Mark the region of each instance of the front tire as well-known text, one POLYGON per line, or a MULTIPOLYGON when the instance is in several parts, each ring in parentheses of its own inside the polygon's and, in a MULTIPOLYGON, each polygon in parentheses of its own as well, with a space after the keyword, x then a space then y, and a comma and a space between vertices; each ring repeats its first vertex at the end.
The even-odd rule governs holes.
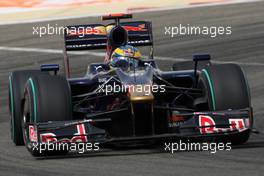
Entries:
MULTIPOLYGON (((204 93, 208 100, 208 105, 209 111, 216 111, 232 109, 242 109, 251 107, 251 101, 249 88, 248 84, 241 67, 235 64, 222 64, 220 65, 213 65, 209 67, 202 70, 199 80, 199 86, 203 88, 205 91, 204 93)), ((229 136, 222 140, 230 142, 234 145, 244 144, 249 138, 250 134, 250 130, 246 130, 246 131, 239 133, 235 135, 229 136)), ((253 119, 250 119, 251 125, 252 126, 253 119)))
POLYGON ((32 141, 30 140, 28 123, 41 123, 51 121, 64 121, 72 119, 72 112, 71 93, 69 85, 67 81, 64 77, 59 76, 41 75, 43 76, 30 77, 26 85, 25 90, 25 98, 23 116, 23 131, 24 141, 26 145, 29 150, 33 155, 38 156, 54 154, 67 153, 67 151, 46 151, 40 154, 38 150, 33 150, 32 145, 32 141))
POLYGON ((24 145, 23 138, 21 125, 22 119, 22 108, 21 108, 24 91, 24 87, 27 81, 30 76, 34 76, 46 74, 38 70, 23 70, 21 71, 16 71, 11 73, 9 77, 9 84, 8 88, 9 92, 9 110, 11 118, 10 121, 10 126, 11 138, 15 145, 24 145))

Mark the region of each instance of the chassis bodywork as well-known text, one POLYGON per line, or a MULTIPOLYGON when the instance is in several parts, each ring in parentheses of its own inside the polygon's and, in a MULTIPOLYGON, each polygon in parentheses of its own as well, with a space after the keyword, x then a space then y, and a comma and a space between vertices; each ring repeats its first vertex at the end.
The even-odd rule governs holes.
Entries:
MULTIPOLYGON (((71 121, 53 121, 38 123, 28 123, 30 138, 30 143, 63 142, 93 142, 106 143, 144 141, 148 141, 166 139, 189 138, 203 138, 235 135, 252 130, 252 108, 248 107, 244 109, 229 109, 218 111, 213 111, 209 110, 208 99, 206 90, 198 86, 198 78, 201 70, 197 68, 198 63, 206 60, 210 60, 208 56, 199 55, 194 58, 194 68, 191 70, 167 71, 162 71, 157 68, 153 58, 153 45, 151 23, 139 21, 133 22, 119 23, 119 19, 127 17, 123 15, 110 16, 110 19, 115 19, 116 23, 105 26, 96 24, 84 26, 91 29, 82 36, 77 32, 65 35, 64 61, 65 65, 65 74, 71 89, 72 99, 72 106, 73 116, 71 121), (107 63, 113 49, 124 43, 115 43, 115 33, 122 32, 121 28, 126 29, 128 36, 128 41, 123 42, 136 46, 151 46, 149 58, 140 61, 141 69, 127 73, 119 69, 110 69, 107 63), (103 48, 107 49, 105 63, 95 63, 90 65, 86 75, 81 78, 70 78, 69 62, 67 51, 71 51, 97 48, 103 48), (130 86, 144 85, 159 86, 163 86, 165 92, 155 92, 151 91, 146 94, 146 90, 136 91, 131 92, 129 88, 124 91, 114 92, 107 92, 103 91, 107 85, 130 86), (110 25, 112 26, 110 32, 106 30, 110 25)), ((56 71, 59 69, 53 65, 42 67, 42 71, 56 71)))
MULTIPOLYGON (((208 111, 208 102, 204 100, 196 104, 196 100, 204 96, 204 90, 194 87, 195 79, 193 70, 164 72, 149 66, 146 70, 152 70, 151 81, 151 85, 163 85, 166 91, 136 96, 136 98, 132 96, 128 89, 124 92, 107 92, 100 90, 107 85, 124 85, 125 80, 130 78, 120 76, 120 70, 111 70, 115 73, 106 73, 86 76, 81 78, 68 79, 72 92, 73 112, 73 116, 71 121, 58 122, 54 121, 39 123, 28 124, 32 130, 32 142, 44 143, 49 142, 76 142, 109 143, 122 142, 149 141, 165 139, 194 138, 203 138, 235 135, 252 129, 252 109, 249 107, 245 109, 228 109, 224 111, 208 111)), ((142 82, 134 85, 146 85, 142 82)), ((144 72, 143 76, 150 76, 144 72)), ((140 80, 141 74, 136 80, 140 80)))

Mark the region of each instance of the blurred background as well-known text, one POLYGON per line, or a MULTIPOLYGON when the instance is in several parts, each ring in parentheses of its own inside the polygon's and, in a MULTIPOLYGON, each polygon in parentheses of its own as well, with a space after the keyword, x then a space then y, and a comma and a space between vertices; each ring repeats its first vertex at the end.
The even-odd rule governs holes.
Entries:
MULTIPOLYGON (((226 175, 239 176, 243 175, 259 176, 264 174, 264 149, 264 78, 264 0, 134 0, 0 0, 0 127, 1 131, 0 140, 0 175, 18 175, 22 176, 35 175, 100 175, 114 176, 119 175, 126 176, 142 175, 146 176, 165 175, 217 175, 221 176, 226 175), (24 146, 17 147, 11 142, 9 132, 10 118, 8 110, 8 76, 13 70, 38 69, 40 64, 49 63, 59 63, 61 70, 59 74, 63 74, 62 53, 64 43, 62 35, 45 35, 41 37, 34 34, 33 28, 47 26, 64 26, 78 24, 103 23, 99 17, 103 14, 115 13, 119 12, 134 13, 134 20, 147 20, 153 22, 154 46, 154 58, 161 70, 170 70, 173 63, 185 60, 191 60, 194 53, 211 53, 213 63, 236 63, 242 67, 248 79, 251 91, 252 103, 254 110, 254 119, 255 127, 261 134, 252 134, 247 144, 235 147, 230 152, 220 151, 213 155, 208 152, 178 152, 173 154, 164 152, 164 147, 126 150, 113 150, 96 153, 86 153, 82 155, 71 155, 60 157, 37 159, 33 158, 24 146), (213 38, 203 35, 185 35, 172 37, 165 34, 165 27, 174 27, 180 24, 198 26, 232 26, 232 35, 223 35, 213 38)), ((73 74, 81 76, 85 74, 88 64, 94 62, 102 62, 104 58, 104 50, 98 51, 86 51, 70 53, 73 74)))
POLYGON ((253 1, 251 0, 186 0, 13 0, 11 1, 7 0, 0 0, 0 23, 11 23, 38 20, 56 19, 74 17, 88 16, 92 16, 110 13, 123 12, 127 12, 131 13, 136 12, 140 12, 167 9, 181 8, 185 8, 188 6, 200 6, 218 4, 232 3, 236 2, 253 1))

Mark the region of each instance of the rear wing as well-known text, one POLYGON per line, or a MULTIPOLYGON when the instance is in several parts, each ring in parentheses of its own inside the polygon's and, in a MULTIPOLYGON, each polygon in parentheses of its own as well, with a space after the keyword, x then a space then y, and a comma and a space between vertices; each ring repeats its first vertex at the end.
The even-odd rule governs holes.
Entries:
MULTIPOLYGON (((105 26, 101 24, 92 24, 90 25, 83 25, 67 26, 64 32, 65 48, 66 51, 90 50, 93 49, 106 49, 107 45, 107 39, 108 33, 114 26, 114 24, 110 24, 105 26)), ((153 45, 152 28, 151 22, 145 21, 134 21, 132 22, 121 22, 120 24, 123 28, 127 30, 128 34, 128 44, 135 46, 149 46, 153 45)))

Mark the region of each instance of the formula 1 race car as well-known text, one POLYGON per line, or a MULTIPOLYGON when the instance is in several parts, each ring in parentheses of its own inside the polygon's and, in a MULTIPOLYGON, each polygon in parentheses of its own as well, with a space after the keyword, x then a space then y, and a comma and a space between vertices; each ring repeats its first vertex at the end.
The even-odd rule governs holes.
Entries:
MULTIPOLYGON (((172 67, 172 71, 162 71, 158 69, 153 56, 153 39, 151 22, 145 21, 138 21, 120 22, 120 19, 132 18, 132 14, 113 14, 101 18, 105 20, 112 20, 116 21, 107 25, 96 24, 67 26, 64 36, 65 42, 64 54, 65 76, 58 76, 59 64, 45 64, 40 66, 40 70, 25 70, 12 72, 9 78, 9 103, 11 118, 11 133, 12 141, 17 145, 25 145, 33 155, 40 155, 39 151, 34 149, 35 144, 58 143, 79 143, 120 144, 124 143, 128 145, 149 141, 185 139, 214 140, 241 144, 247 141, 253 127, 253 117, 249 87, 244 74, 240 66, 233 64, 211 64, 210 55, 206 54, 193 55, 193 61, 177 62, 172 67), (71 78, 69 62, 68 51, 88 50, 91 49, 106 49, 105 61, 101 63, 93 63, 88 66, 88 70, 84 77, 76 78, 71 78), (121 62, 120 67, 111 68, 108 63, 112 53, 116 48, 128 44, 134 46, 146 46, 150 48, 148 57, 140 60, 137 67, 129 64, 126 68, 121 62)), ((132 64, 136 58, 131 57, 132 64)))

